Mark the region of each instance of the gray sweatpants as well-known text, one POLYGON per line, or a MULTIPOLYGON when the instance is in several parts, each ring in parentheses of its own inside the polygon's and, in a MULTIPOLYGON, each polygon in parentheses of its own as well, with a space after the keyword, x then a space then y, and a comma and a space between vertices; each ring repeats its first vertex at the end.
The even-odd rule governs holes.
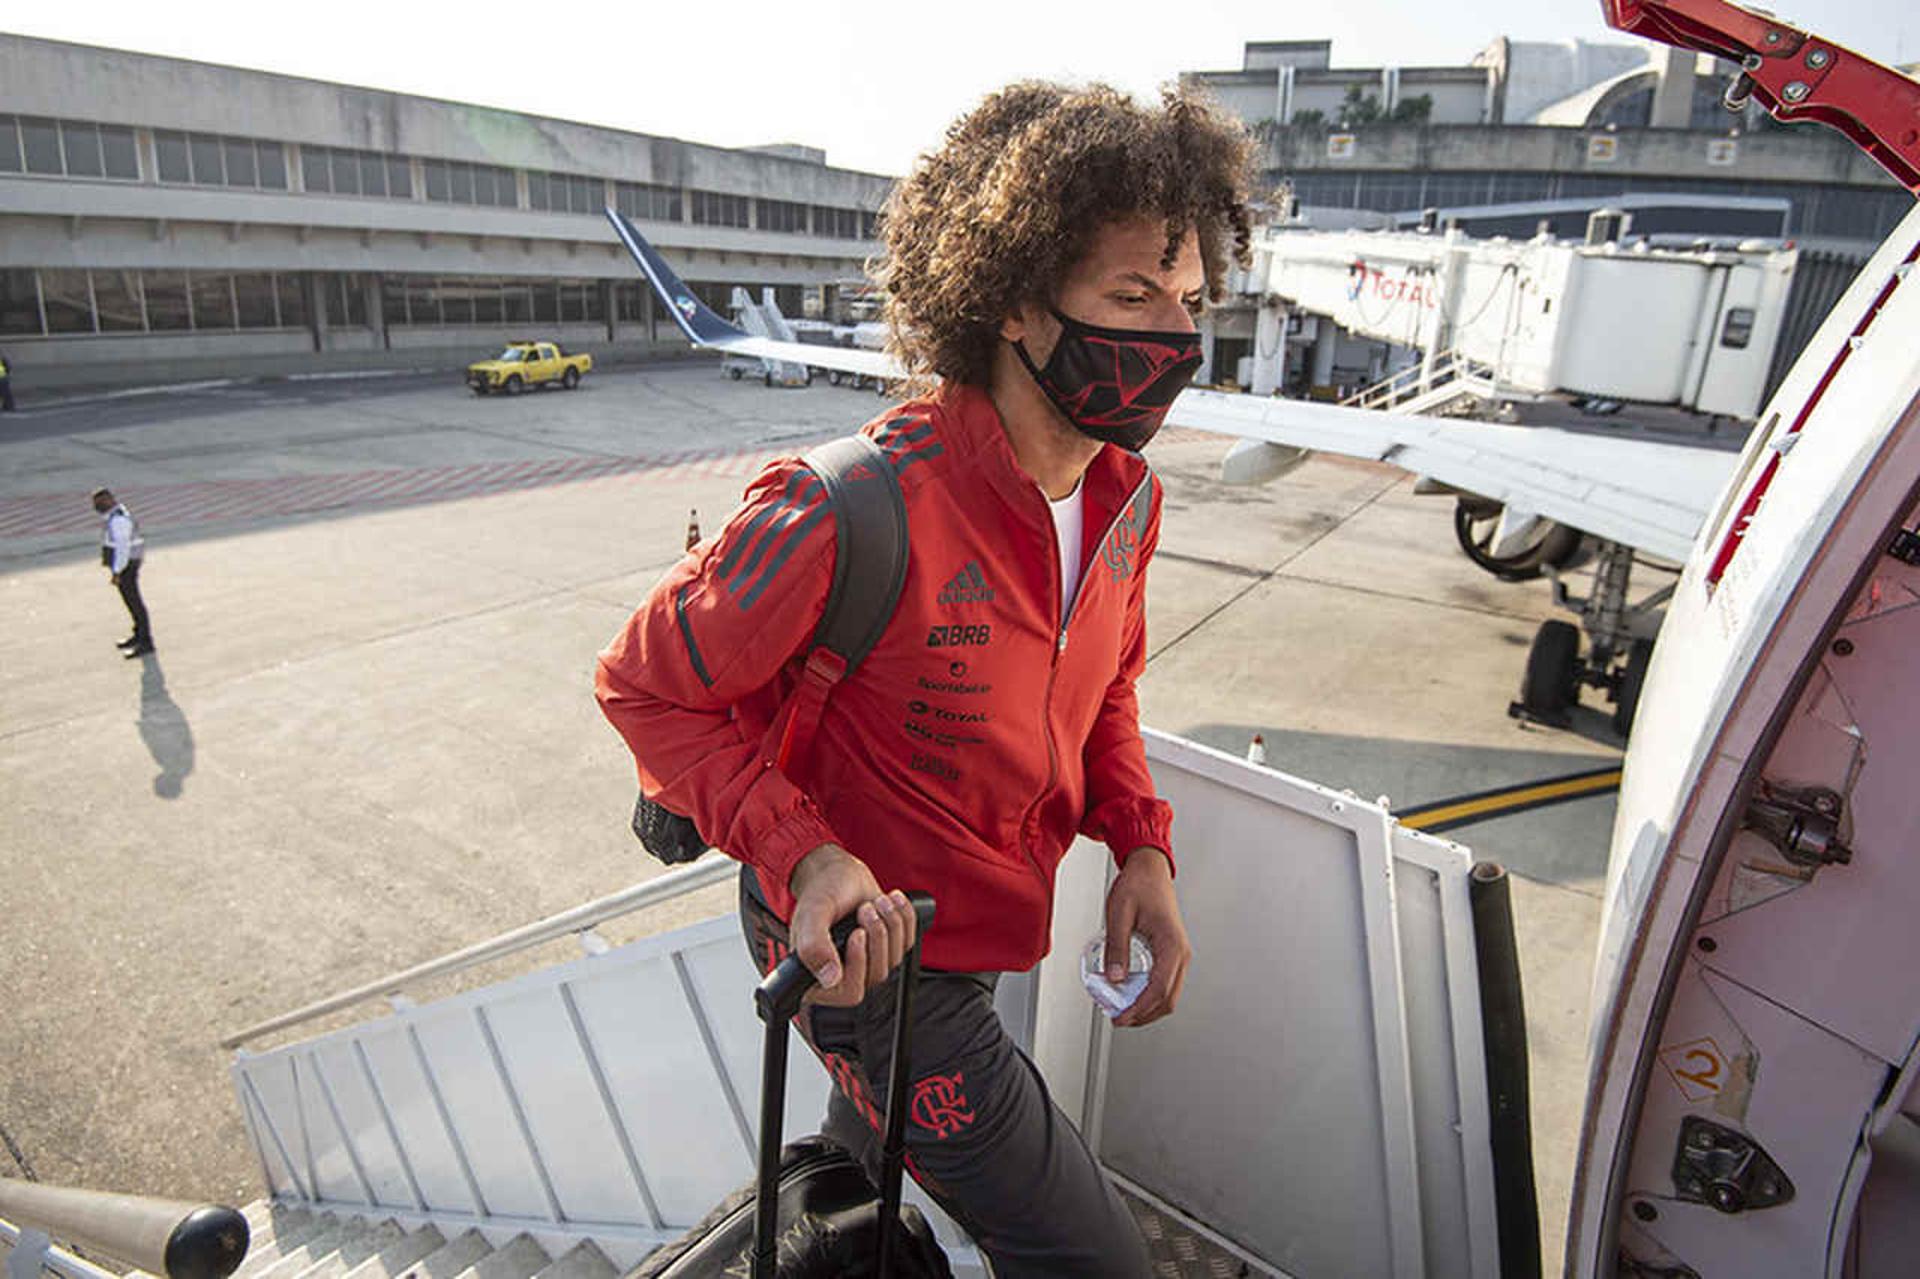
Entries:
MULTIPOLYGON (((988 1256, 996 1279, 1084 1276, 1088 1279, 1146 1279, 1153 1270, 1138 1227, 1073 1125, 1051 1101, 1038 1069, 1009 1039, 992 1005, 998 974, 924 971, 914 997, 906 1168, 988 1256)), ((835 1081, 822 1133, 854 1154, 878 1186, 886 1089, 890 1068, 897 973, 855 1009, 809 1007, 795 1021, 835 1081)), ((787 930, 751 886, 751 871, 742 876, 741 913, 751 955, 763 974, 788 953, 787 930)))

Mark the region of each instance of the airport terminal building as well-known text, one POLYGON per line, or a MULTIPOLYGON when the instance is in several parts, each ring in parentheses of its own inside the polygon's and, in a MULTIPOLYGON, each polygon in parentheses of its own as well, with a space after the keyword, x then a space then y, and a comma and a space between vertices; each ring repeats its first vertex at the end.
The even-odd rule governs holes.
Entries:
POLYGON ((373 367, 444 367, 466 362, 507 337, 539 336, 619 360, 687 346, 657 308, 600 212, 611 203, 631 215, 704 299, 724 311, 732 287, 773 288, 786 313, 800 315, 803 290, 859 281, 892 178, 829 167, 821 153, 797 146, 735 150, 465 104, 161 57, 0 33, 0 343, 19 389, 373 367))
POLYGON ((1502 36, 1461 66, 1337 67, 1328 40, 1247 42, 1240 69, 1186 72, 1183 81, 1206 88, 1255 132, 1267 181, 1286 184, 1319 225, 1407 225, 1427 210, 1481 224, 1468 232, 1529 237, 1543 220, 1557 234, 1579 234, 1588 211, 1604 203, 1633 213, 1636 232, 1792 238, 1805 247, 1864 259, 1912 205, 1912 197, 1843 136, 1815 124, 1778 125, 1757 104, 1729 113, 1722 100, 1735 68, 1712 59, 1641 43, 1515 41, 1502 36))

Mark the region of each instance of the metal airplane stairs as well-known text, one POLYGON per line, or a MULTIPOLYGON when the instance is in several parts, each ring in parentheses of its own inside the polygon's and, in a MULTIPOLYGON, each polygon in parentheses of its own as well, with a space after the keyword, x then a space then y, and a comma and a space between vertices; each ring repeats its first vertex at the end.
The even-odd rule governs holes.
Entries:
POLYGON ((234 1279, 616 1279, 621 1272, 592 1241, 583 1241, 557 1257, 524 1232, 500 1240, 498 1247, 477 1229, 468 1229, 449 1238, 434 1224, 409 1229, 392 1218, 377 1222, 361 1217, 319 1214, 258 1200, 243 1210, 253 1232, 253 1243, 234 1279))
MULTIPOLYGON (((748 290, 736 286, 731 293, 731 304, 741 328, 753 336, 796 345, 800 340, 791 325, 770 298, 762 302, 755 302, 748 290)), ((794 384, 805 382, 807 375, 805 366, 791 362, 763 359, 761 363, 777 383, 794 384)))
MULTIPOLYGON (((1493 1098, 1513 1096, 1525 1042, 1480 1020, 1481 989, 1518 992, 1514 974, 1489 980, 1481 966, 1481 912, 1512 953, 1501 876, 1482 877, 1465 848, 1396 825, 1387 809, 1168 735, 1143 731, 1158 790, 1174 804, 1191 925, 1214 936, 1250 939, 1234 961, 1208 967, 1187 984, 1183 1035, 1116 1036, 1079 984, 1077 953, 1102 925, 1112 857, 1083 840, 1057 872, 1051 960, 999 983, 995 1008, 1129 1204, 1163 1279, 1364 1274, 1390 1279, 1491 1279, 1501 1273, 1502 1221, 1530 1221, 1531 1197, 1499 1198, 1494 1143, 1525 1149, 1525 1122, 1495 1124, 1493 1098), (1311 1043, 1312 1106, 1275 1106, 1290 1087, 1286 1050, 1311 1043), (1313 928, 1272 928, 1271 902, 1307 893, 1313 928), (1349 975, 1350 998, 1315 997, 1329 964, 1349 975), (1236 972, 1269 973, 1265 996, 1249 1001, 1236 972), (1205 1105, 1166 1103, 1205 1073, 1205 1105)), ((752 1177, 763 1036, 749 997, 757 978, 732 911, 615 946, 596 928, 738 879, 738 864, 713 855, 608 896, 317 1001, 227 1036, 236 1101, 266 1196, 243 1211, 0 1180, 0 1245, 13 1244, 6 1279, 114 1279, 135 1273, 176 1278, 298 1279, 619 1279, 752 1177), (417 1003, 408 992, 556 942, 568 950, 531 969, 417 1003), (184 1238, 223 1264, 179 1265, 184 1238), (112 1271, 78 1256, 79 1248, 126 1263, 112 1271)), ((812 1131, 832 1085, 810 1053, 790 1055, 784 1131, 812 1131)), ((985 1264, 965 1234, 912 1187, 960 1279, 984 1279, 985 1264)))
POLYGON ((1424 360, 1341 401, 1342 406, 1411 415, 1440 414, 1463 407, 1463 402, 1493 399, 1503 395, 1495 369, 1452 350, 1439 354, 1430 370, 1424 360))

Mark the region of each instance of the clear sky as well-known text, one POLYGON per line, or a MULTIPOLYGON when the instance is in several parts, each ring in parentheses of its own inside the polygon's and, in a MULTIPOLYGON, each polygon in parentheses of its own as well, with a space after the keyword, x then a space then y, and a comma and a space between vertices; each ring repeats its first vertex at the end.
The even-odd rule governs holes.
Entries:
MULTIPOLYGON (((905 0, 633 0, 618 6, 588 2, 528 4, 337 0, 298 6, 189 1, 70 0, 66 4, 15 3, 0 24, 13 32, 197 59, 497 106, 728 146, 791 140, 826 148, 830 163, 896 175, 939 139, 946 124, 993 87, 1019 77, 1102 79, 1143 95, 1184 70, 1237 68, 1247 40, 1330 38, 1336 65, 1459 65, 1499 34, 1524 39, 1631 39, 1605 29, 1598 0, 1342 0, 1324 5, 1236 0, 1108 0, 1104 3, 986 0, 937 5, 905 0)), ((1799 0, 1783 17, 1885 62, 1920 60, 1920 5, 1914 0, 1799 0)))

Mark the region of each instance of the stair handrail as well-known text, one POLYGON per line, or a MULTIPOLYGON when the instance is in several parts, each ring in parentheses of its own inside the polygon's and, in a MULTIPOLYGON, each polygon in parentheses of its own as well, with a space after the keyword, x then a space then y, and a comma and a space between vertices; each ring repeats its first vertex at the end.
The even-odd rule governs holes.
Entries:
POLYGON ((1410 366, 1375 383, 1340 402, 1341 406, 1365 409, 1387 408, 1439 387, 1463 376, 1462 369, 1471 367, 1471 362, 1457 351, 1450 349, 1437 356, 1430 370, 1423 361, 1410 366))
POLYGON ((431 960, 410 967, 240 1030, 218 1041, 223 1049, 237 1049, 245 1043, 372 999, 392 997, 421 982, 456 973, 568 935, 583 933, 606 921, 682 896, 733 877, 740 864, 722 854, 711 853, 690 865, 431 960))
POLYGON ((1390 399, 1399 393, 1400 384, 1410 379, 1416 379, 1421 375, 1422 365, 1415 364, 1390 375, 1366 387, 1341 401, 1341 406, 1366 408, 1372 406, 1374 402, 1383 398, 1390 399))
POLYGON ((0 1275, 8 1279, 40 1279, 42 1272, 50 1272, 64 1279, 122 1279, 113 1272, 105 1270, 53 1244, 45 1232, 34 1226, 20 1228, 0 1218, 0 1249, 11 1250, 0 1253, 0 1275))
POLYGON ((33 1238, 31 1233, 94 1250, 150 1274, 175 1279, 227 1279, 246 1257, 251 1235, 245 1217, 231 1207, 53 1185, 0 1177, 0 1236, 16 1248, 40 1246, 39 1263, 70 1279, 95 1279, 111 1273, 33 1238))

